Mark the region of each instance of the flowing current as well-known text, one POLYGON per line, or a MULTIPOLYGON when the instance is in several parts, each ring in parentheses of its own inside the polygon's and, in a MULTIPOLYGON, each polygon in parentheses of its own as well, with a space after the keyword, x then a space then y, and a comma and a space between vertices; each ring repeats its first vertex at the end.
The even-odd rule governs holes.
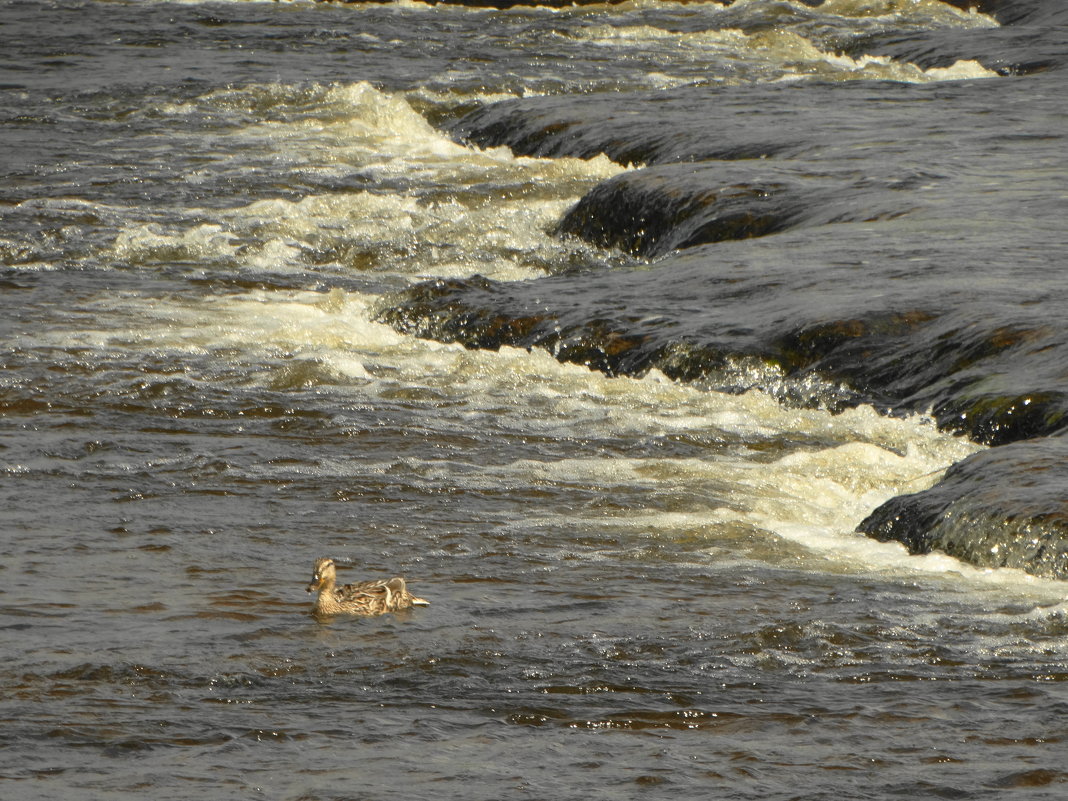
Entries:
POLYGON ((936 552, 922 557, 856 533, 857 524, 888 498, 932 487, 949 467, 984 447, 940 430, 926 415, 881 413, 866 404, 835 413, 781 398, 837 389, 764 376, 784 391, 721 392, 651 373, 612 378, 539 349, 471 350, 402 333, 380 321, 380 311, 413 283, 481 276, 501 283, 644 266, 636 257, 553 233, 560 218, 597 184, 641 167, 596 157, 531 158, 454 141, 443 128, 474 108, 514 97, 796 83, 798 105, 808 84, 857 80, 914 84, 1010 80, 965 54, 927 65, 851 51, 848 42, 937 30, 956 40, 998 29, 995 18, 934 2, 830 0, 819 7, 774 1, 500 9, 416 4, 60 2, 0 0, 0 631, 0 796, 13 799, 648 798, 1062 798, 1068 783, 1068 607, 1064 583, 1009 569, 985 570, 936 552), (399 616, 315 621, 304 587, 320 555, 346 563, 342 581, 401 574, 432 606, 399 616))

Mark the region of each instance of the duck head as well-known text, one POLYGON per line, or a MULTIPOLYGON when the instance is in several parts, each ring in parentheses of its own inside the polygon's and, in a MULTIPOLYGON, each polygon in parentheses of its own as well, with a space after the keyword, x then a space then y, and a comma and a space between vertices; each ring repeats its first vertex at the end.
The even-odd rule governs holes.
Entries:
POLYGON ((307 592, 312 593, 327 588, 332 587, 336 581, 336 569, 333 560, 328 558, 319 558, 315 564, 312 580, 307 587, 307 592))

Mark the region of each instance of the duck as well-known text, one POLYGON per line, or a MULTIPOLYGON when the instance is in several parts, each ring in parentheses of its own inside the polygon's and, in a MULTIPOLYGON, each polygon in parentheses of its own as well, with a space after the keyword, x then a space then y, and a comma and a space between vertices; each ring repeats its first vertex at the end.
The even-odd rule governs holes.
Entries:
POLYGON ((429 606, 429 601, 412 595, 408 589, 404 578, 396 577, 336 586, 336 566, 334 560, 329 558, 320 558, 315 562, 312 580, 307 587, 307 593, 318 592, 313 613, 318 616, 344 614, 374 616, 418 606, 429 606))

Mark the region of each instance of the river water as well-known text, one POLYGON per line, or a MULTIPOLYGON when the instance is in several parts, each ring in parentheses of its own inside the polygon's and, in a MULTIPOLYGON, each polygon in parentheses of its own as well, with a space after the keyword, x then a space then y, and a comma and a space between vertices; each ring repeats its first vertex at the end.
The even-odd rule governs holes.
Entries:
POLYGON ((1068 786, 1068 601, 1056 544, 1063 490, 1056 409, 1064 377, 1062 288, 1065 100, 1059 71, 1068 53, 1057 3, 990 3, 985 15, 931 1, 829 0, 820 7, 772 1, 489 9, 448 5, 0 0, 0 796, 14 799, 675 798, 1062 798, 1068 786), (983 550, 877 540, 856 530, 875 510, 956 491, 1001 539, 983 550), (402 574, 431 607, 374 619, 314 620, 304 588, 320 555, 350 564, 342 580, 402 574), (774 198, 783 186, 795 224, 712 237, 708 196, 774 198), (813 320, 892 337, 896 344, 811 359, 804 370, 769 355, 771 341, 801 350, 813 320), (1047 413, 1040 423, 961 423, 963 403, 1008 384, 1047 413), (1044 558, 994 559, 1019 539, 1013 513, 1025 500, 1044 558), (990 344, 986 326, 1030 350, 953 352, 954 373, 940 367, 960 331, 990 344), (898 327, 871 327, 872 298, 908 298, 898 327), (629 366, 615 359, 637 331, 659 350, 629 366), (716 346, 716 360, 683 364, 676 357, 716 346), (758 194, 748 168, 779 170, 758 194))

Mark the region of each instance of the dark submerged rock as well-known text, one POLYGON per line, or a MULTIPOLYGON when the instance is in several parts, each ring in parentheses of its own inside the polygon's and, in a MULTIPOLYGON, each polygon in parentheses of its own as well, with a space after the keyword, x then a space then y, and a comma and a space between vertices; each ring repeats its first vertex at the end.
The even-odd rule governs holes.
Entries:
POLYGON ((986 66, 1004 75, 1026 75, 1065 66, 1063 42, 1045 35, 1048 30, 1063 30, 1068 23, 1068 5, 1051 3, 1044 0, 941 0, 962 9, 973 9, 992 17, 1005 27, 985 30, 944 30, 936 32, 917 32, 907 35, 885 34, 858 38, 841 46, 843 54, 856 57, 866 54, 888 56, 926 68, 948 66, 958 60, 978 60, 986 66))
POLYGON ((798 206, 799 196, 790 197, 790 189, 782 184, 722 184, 723 174, 713 177, 708 169, 697 169, 687 165, 681 170, 677 167, 647 169, 622 175, 601 184, 585 196, 561 221, 556 232, 576 236, 604 248, 616 248, 636 256, 659 256, 676 249, 707 243, 760 236, 782 230, 791 225, 791 213, 798 206))
POLYGON ((750 165, 732 165, 715 161, 652 166, 617 176, 596 186, 562 218, 556 233, 576 236, 603 248, 615 248, 639 257, 654 257, 704 244, 759 237, 797 227, 890 219, 910 213, 912 203, 887 196, 882 190, 901 176, 879 177, 868 172, 859 178, 848 170, 823 170, 823 179, 804 174, 810 166, 762 165, 758 172, 750 165))
POLYGON ((619 164, 649 164, 685 161, 752 159, 795 154, 805 147, 802 139, 781 128, 769 130, 760 119, 779 93, 797 90, 786 86, 754 88, 756 110, 744 103, 754 116, 748 121, 740 117, 742 102, 733 110, 732 96, 707 87, 657 92, 638 92, 620 96, 603 94, 586 97, 580 106, 570 96, 552 96, 495 103, 470 112, 452 125, 449 132, 458 140, 480 147, 508 146, 517 155, 544 157, 570 156, 589 159, 603 153, 619 164), (716 116, 715 135, 708 135, 708 102, 714 97, 725 107, 716 116), (691 118, 699 124, 695 127, 687 125, 691 118), (661 117, 661 109, 669 119, 661 117))
POLYGON ((941 0, 949 5, 965 10, 973 9, 979 12, 992 16, 1004 25, 1010 25, 1028 22, 1049 14, 1049 4, 1038 0, 941 0))
POLYGON ((820 265, 818 247, 809 252, 799 243, 793 250, 795 265, 717 263, 713 258, 727 243, 682 252, 649 267, 597 273, 575 272, 517 284, 500 284, 483 278, 431 282, 409 289, 380 312, 381 319, 408 333, 482 348, 543 347, 563 359, 614 375, 639 375, 655 367, 671 377, 731 392, 758 387, 796 403, 836 408, 865 401, 885 410, 923 412, 931 409, 941 426, 991 445, 1061 432, 1068 423, 1068 394, 1037 388, 1043 376, 1021 356, 1030 350, 1067 349, 1055 332, 1022 328, 1013 336, 993 324, 986 332, 964 325, 929 298, 938 282, 909 286, 858 272, 855 267, 820 265), (853 283, 852 289, 829 296, 826 285, 853 283), (743 371, 731 368, 741 361, 760 368, 743 371), (1003 392, 990 391, 997 383, 1007 387, 1003 392))
POLYGON ((1036 575, 1054 578, 1068 578, 1068 498, 1050 496, 1047 489, 1052 481, 1068 487, 1068 443, 1063 436, 1021 442, 978 453, 953 466, 937 486, 924 492, 896 497, 881 506, 861 523, 858 530, 878 540, 902 542, 914 555, 939 550, 979 566, 1019 568, 1036 575))

